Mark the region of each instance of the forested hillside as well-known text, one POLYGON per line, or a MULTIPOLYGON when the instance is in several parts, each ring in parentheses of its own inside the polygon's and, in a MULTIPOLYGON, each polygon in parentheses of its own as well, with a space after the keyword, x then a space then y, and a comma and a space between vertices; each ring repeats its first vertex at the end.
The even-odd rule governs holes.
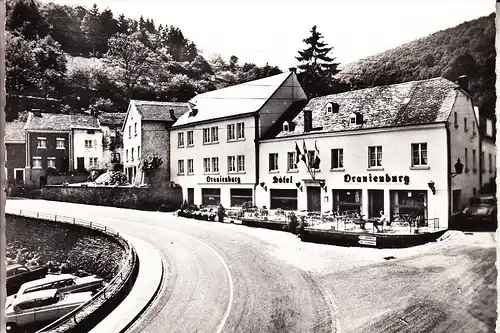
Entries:
POLYGON ((33 0, 7 0, 6 41, 6 63, 7 67, 6 88, 9 95, 7 102, 7 120, 14 120, 19 113, 34 106, 41 106, 56 112, 82 112, 87 111, 124 112, 130 99, 186 101, 198 93, 242 82, 273 75, 281 72, 278 67, 268 65, 261 67, 251 63, 239 64, 237 55, 226 60, 219 57, 206 59, 194 42, 185 37, 180 29, 165 22, 155 22, 149 19, 132 20, 121 15, 117 17, 111 10, 98 8, 95 4, 90 10, 80 6, 65 6, 52 3, 43 4, 33 0))
POLYGON ((461 75, 468 75, 470 82, 470 88, 475 104, 479 106, 481 114, 490 115, 494 114, 496 97, 495 90, 495 61, 496 57, 495 44, 495 13, 486 17, 482 17, 433 34, 427 37, 416 40, 398 47, 353 63, 345 66, 337 76, 349 84, 351 88, 360 88, 377 85, 383 85, 442 76, 454 81, 461 75))

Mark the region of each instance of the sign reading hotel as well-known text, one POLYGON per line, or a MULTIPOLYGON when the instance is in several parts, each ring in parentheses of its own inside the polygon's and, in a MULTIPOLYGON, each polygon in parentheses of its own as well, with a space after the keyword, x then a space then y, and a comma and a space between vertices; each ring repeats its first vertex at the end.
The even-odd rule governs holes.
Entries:
POLYGON ((207 183, 235 183, 240 184, 241 182, 241 181, 240 177, 229 177, 231 176, 223 177, 213 177, 207 176, 206 181, 207 179, 207 183))
POLYGON ((403 183, 408 186, 410 179, 407 175, 403 176, 399 175, 399 176, 386 174, 385 176, 373 176, 370 174, 367 176, 360 176, 345 174, 344 177, 344 182, 349 183, 365 183, 369 182, 380 183, 403 183))

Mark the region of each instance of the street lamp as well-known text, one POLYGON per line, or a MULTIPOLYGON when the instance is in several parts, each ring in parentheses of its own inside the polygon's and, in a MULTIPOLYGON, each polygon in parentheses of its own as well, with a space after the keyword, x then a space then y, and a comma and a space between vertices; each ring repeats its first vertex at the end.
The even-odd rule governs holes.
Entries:
POLYGON ((457 161, 454 166, 455 170, 455 173, 452 173, 451 176, 452 178, 460 174, 462 174, 464 165, 460 162, 460 158, 457 158, 457 161))

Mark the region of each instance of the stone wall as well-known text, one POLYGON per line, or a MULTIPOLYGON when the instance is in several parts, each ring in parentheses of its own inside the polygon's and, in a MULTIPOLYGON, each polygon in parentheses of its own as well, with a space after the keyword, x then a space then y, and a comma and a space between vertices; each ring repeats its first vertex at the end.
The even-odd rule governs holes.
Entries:
POLYGON ((6 229, 5 234, 7 247, 6 252, 6 264, 18 263, 30 266, 44 265, 51 261, 58 265, 64 265, 68 271, 82 270, 88 273, 94 274, 107 280, 113 279, 126 260, 126 251, 121 244, 111 237, 94 230, 75 225, 58 223, 14 215, 6 214, 6 229))
POLYGON ((182 188, 178 187, 157 187, 138 188, 128 187, 108 187, 104 186, 96 187, 76 187, 48 186, 41 189, 41 199, 95 205, 108 206, 144 210, 152 210, 173 211, 179 209, 182 203, 182 188))

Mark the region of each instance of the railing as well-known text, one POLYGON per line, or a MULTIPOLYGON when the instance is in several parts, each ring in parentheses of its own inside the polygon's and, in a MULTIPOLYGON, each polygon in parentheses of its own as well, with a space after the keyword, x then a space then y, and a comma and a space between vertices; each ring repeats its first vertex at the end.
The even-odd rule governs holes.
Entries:
POLYGON ((36 212, 24 210, 20 210, 18 215, 22 216, 46 220, 80 226, 104 233, 112 237, 120 243, 127 250, 127 258, 125 263, 115 277, 102 289, 97 293, 88 301, 69 313, 39 330, 35 333, 50 332, 65 332, 75 327, 87 318, 105 303, 117 295, 127 284, 131 277, 137 262, 135 250, 133 246, 115 230, 98 223, 72 217, 36 212))

